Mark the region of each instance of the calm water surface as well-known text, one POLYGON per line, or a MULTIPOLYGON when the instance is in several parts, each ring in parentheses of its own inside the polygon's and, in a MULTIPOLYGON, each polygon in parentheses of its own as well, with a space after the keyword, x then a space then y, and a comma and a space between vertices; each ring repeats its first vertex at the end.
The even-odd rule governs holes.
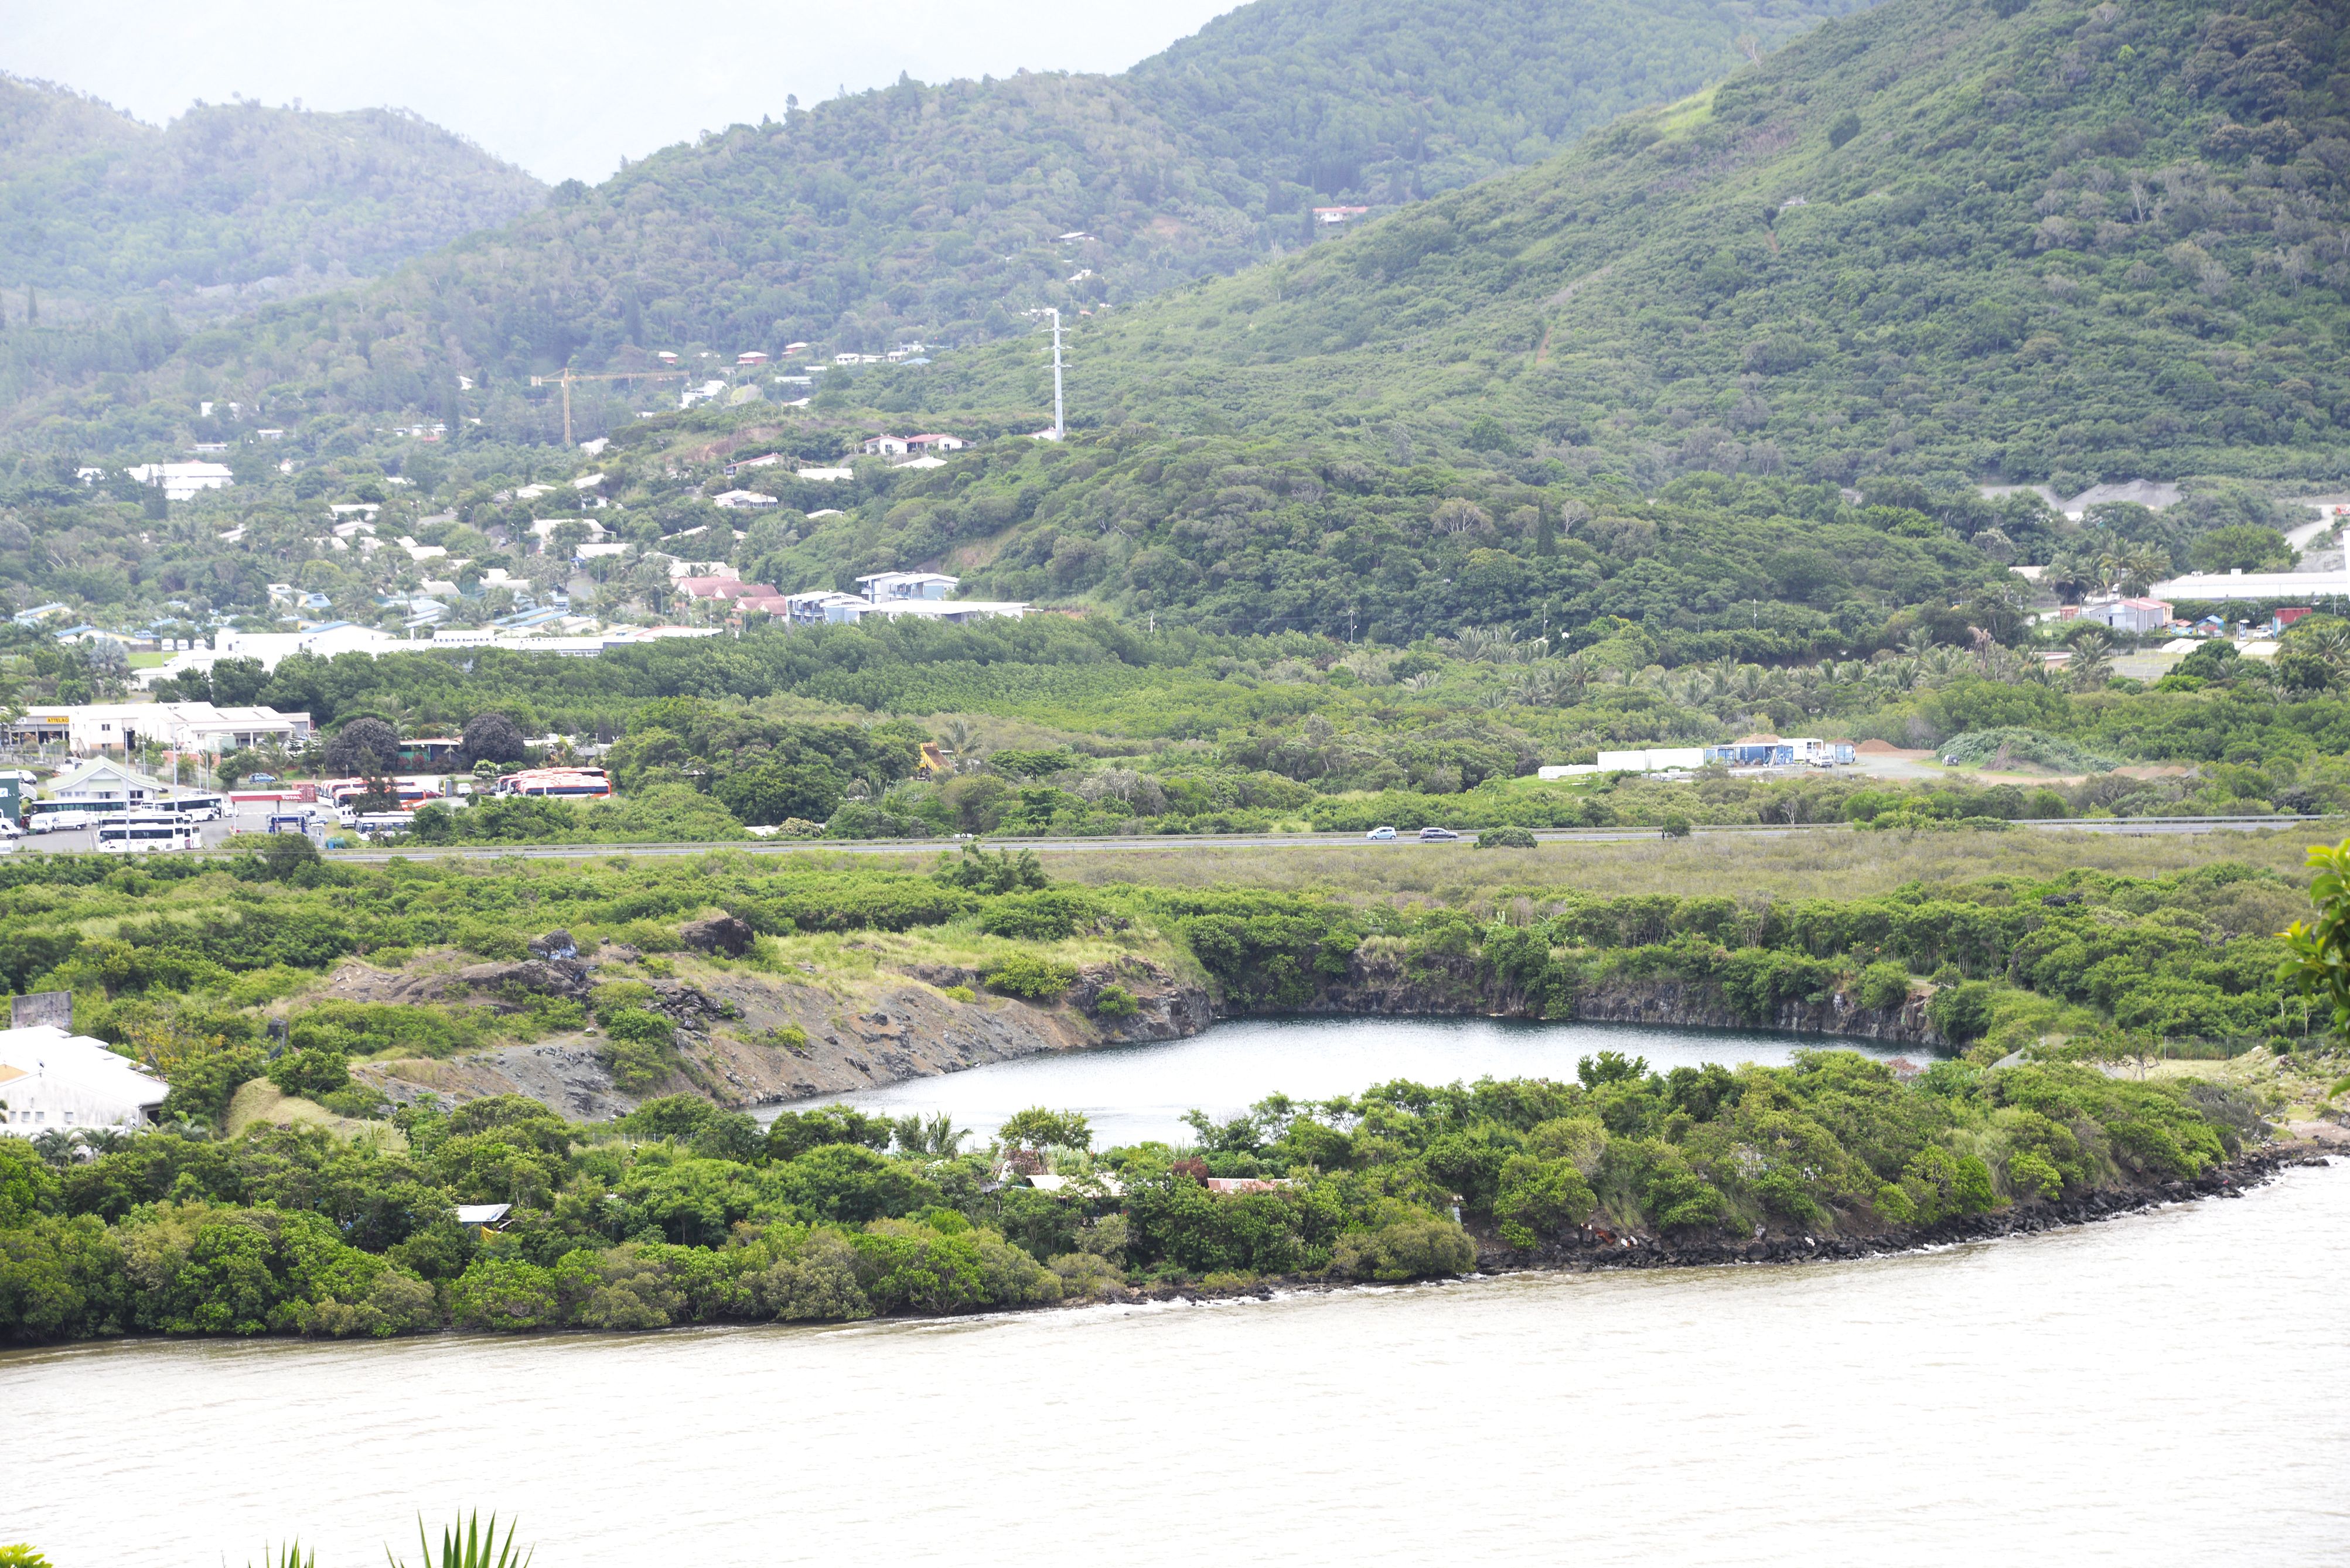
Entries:
POLYGON ((1024 1106, 1085 1111, 1103 1148, 1150 1139, 1188 1140, 1192 1135, 1180 1118, 1191 1107, 1226 1116, 1277 1091, 1305 1101, 1351 1094, 1399 1076, 1438 1085, 1485 1075, 1573 1078, 1578 1058, 1610 1049, 1644 1057, 1658 1070, 1711 1062, 1783 1064, 1800 1049, 1839 1045, 1889 1058, 1903 1052, 1867 1044, 1774 1034, 1598 1024, 1539 1024, 1485 1020, 1347 1019, 1227 1023, 1184 1040, 1032 1057, 800 1104, 839 1102, 895 1116, 947 1111, 960 1126, 988 1133, 1024 1106))

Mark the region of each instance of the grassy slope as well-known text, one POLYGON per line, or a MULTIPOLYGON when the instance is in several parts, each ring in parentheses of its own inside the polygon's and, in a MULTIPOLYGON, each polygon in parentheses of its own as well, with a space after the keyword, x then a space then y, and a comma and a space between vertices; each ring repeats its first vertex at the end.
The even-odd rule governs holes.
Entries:
POLYGON ((2238 862, 2282 872, 2300 883, 2305 847, 2321 834, 2289 828, 2278 832, 2127 836, 2107 834, 2035 832, 1985 834, 1816 832, 1796 835, 1546 844, 1532 851, 1473 850, 1464 846, 1320 847, 1281 853, 1188 843, 1167 849, 1090 851, 1055 856, 1050 865, 1055 876, 1094 885, 1133 881, 1176 888, 1245 884, 1276 890, 1323 889, 1351 899, 1473 908, 1525 887, 1572 888, 1607 896, 1648 891, 1690 898, 1726 891, 1776 898, 1873 897, 1914 882, 1946 883, 1993 876, 2047 880, 2074 868, 2150 877, 2219 862, 2238 862))
MULTIPOLYGON (((1578 464, 1804 468, 1840 479, 1871 472, 1984 474, 2340 473, 2347 462, 2336 415, 2350 400, 2337 353, 2345 328, 2344 88, 2334 26, 2313 5, 2158 3, 2122 12, 2041 0, 2009 20, 1969 0, 1903 0, 1819 30, 1700 98, 1625 120, 1541 168, 1432 201, 1332 244, 1083 329, 1072 353, 1077 408, 1089 418, 1307 435, 1354 429, 1550 452, 1578 464)), ((1003 358, 970 383, 983 401, 1033 389, 1033 367, 1003 358)))

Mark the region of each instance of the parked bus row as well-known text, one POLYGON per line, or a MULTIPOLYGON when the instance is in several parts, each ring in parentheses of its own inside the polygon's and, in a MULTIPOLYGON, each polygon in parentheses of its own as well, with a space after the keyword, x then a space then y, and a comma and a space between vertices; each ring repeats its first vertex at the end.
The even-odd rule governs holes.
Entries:
MULTIPOLYGON (((122 802, 36 800, 24 804, 23 826, 26 831, 37 834, 78 830, 102 819, 128 815, 122 802)), ((224 795, 210 794, 190 794, 139 805, 135 815, 176 820, 193 825, 220 820, 228 813, 229 804, 224 795)))
MULTIPOLYGON (((120 801, 35 800, 24 803, 21 830, 13 823, 0 826, 0 841, 12 842, 18 832, 43 835, 95 828, 97 847, 106 854, 200 847, 202 825, 221 820, 235 810, 237 804, 219 793, 187 792, 126 809, 120 801)), ((374 836, 406 832, 419 807, 440 801, 462 806, 473 793, 471 782, 417 776, 391 780, 395 810, 360 812, 357 804, 374 792, 370 781, 355 778, 325 781, 315 786, 316 804, 331 811, 333 824, 374 836)), ((573 800, 608 800, 614 794, 608 773, 596 767, 528 769, 499 777, 489 787, 489 794, 573 800)), ((268 832, 312 832, 318 828, 307 811, 277 811, 268 816, 268 832)))

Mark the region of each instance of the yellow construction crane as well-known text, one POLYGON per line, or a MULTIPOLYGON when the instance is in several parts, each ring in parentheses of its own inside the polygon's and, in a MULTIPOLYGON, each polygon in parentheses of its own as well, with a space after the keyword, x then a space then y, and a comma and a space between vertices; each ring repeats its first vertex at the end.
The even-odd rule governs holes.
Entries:
POLYGON ((559 375, 549 377, 533 376, 530 384, 535 388, 551 384, 560 384, 563 394, 564 426, 564 445, 572 445, 572 429, 570 387, 576 381, 592 381, 641 379, 656 380, 683 378, 687 372, 681 370, 634 371, 595 373, 577 373, 567 367, 559 375))

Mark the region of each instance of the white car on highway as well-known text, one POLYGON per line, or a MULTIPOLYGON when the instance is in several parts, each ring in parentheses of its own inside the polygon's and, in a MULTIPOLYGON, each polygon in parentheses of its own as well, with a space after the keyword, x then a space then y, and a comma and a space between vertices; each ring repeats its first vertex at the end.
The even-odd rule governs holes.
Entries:
POLYGON ((1367 840, 1375 842, 1390 842, 1399 838, 1398 831, 1393 826, 1381 826, 1368 831, 1365 836, 1367 840))

